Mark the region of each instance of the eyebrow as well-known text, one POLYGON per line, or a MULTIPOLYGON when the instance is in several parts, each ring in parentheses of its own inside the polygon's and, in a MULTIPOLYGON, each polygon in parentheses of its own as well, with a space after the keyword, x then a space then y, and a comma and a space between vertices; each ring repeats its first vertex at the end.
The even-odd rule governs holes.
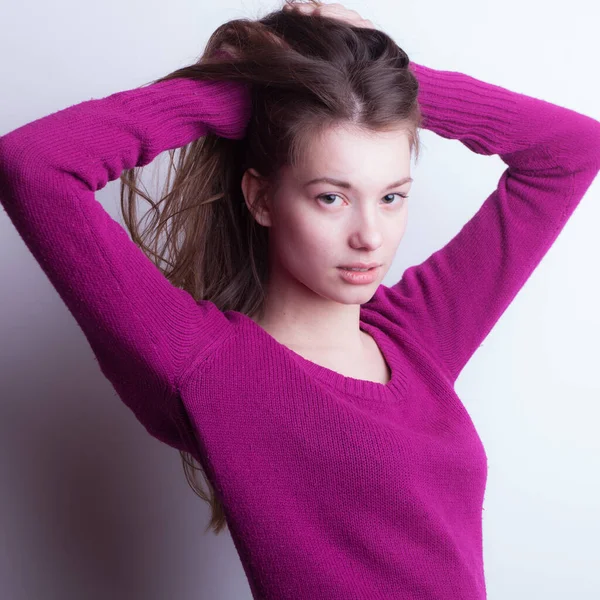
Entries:
MULTIPOLYGON (((316 178, 309 181, 304 184, 304 187, 308 187, 310 185, 318 183, 329 183, 329 184, 348 189, 352 189, 352 185, 349 182, 343 181, 328 177, 319 177, 321 178, 316 178)), ((414 181, 412 177, 406 177, 389 185, 386 189, 390 189, 394 187, 400 186, 406 183, 414 181)))

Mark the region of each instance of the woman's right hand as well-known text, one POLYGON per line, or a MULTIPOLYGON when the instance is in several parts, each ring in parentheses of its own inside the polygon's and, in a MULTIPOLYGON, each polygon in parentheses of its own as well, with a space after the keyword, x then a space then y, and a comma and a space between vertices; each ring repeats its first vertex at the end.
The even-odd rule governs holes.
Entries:
POLYGON ((363 18, 358 12, 346 8, 339 3, 332 3, 328 4, 315 0, 304 2, 296 2, 293 0, 287 0, 282 9, 286 11, 292 11, 296 10, 303 14, 316 14, 316 15, 339 20, 356 27, 376 29, 372 22, 363 18))

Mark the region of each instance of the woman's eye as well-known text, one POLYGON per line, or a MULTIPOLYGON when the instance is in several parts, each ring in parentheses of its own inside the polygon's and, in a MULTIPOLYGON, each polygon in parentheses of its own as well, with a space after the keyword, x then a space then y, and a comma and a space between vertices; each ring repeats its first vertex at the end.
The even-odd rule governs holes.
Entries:
MULTIPOLYGON (((385 196, 384 198, 386 198, 390 196, 398 196, 404 199, 408 198, 408 195, 399 193, 393 193, 385 196)), ((389 204, 393 203, 391 202, 387 203, 389 204)))
MULTIPOLYGON (((335 198, 339 198, 339 196, 335 194, 323 194, 317 197, 318 199, 335 198)), ((331 204, 326 202, 326 205, 331 205, 331 204)))
MULTIPOLYGON (((391 193, 393 194, 388 194, 383 198, 387 198, 392 197, 392 200, 389 202, 385 202, 385 204, 389 204, 388 205, 393 203, 393 198, 394 196, 398 196, 404 199, 408 198, 408 195, 399 193, 391 193)), ((319 199, 333 198, 337 198, 341 197, 336 194, 323 194, 317 197, 319 199)), ((325 204, 329 206, 333 204, 326 202, 325 204)))

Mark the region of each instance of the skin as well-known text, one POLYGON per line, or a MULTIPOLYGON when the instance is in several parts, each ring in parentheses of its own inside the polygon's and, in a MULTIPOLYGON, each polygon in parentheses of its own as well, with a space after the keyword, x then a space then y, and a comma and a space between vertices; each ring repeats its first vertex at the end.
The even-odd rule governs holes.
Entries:
POLYGON ((305 14, 313 14, 342 21, 354 26, 374 29, 375 27, 371 21, 363 18, 358 12, 347 8, 339 3, 331 3, 323 4, 317 0, 304 2, 293 0, 286 0, 282 10, 287 11, 295 11, 305 14))
POLYGON ((373 351, 372 336, 360 330, 360 305, 370 300, 390 267, 407 225, 408 201, 398 194, 409 194, 411 182, 387 189, 390 184, 410 175, 411 156, 407 131, 400 126, 384 132, 368 131, 349 123, 329 128, 310 142, 310 147, 301 165, 283 167, 269 183, 255 169, 248 169, 241 180, 245 202, 259 224, 269 228, 269 278, 263 319, 252 318, 281 343, 299 350, 307 349, 357 361, 373 351), (379 274, 374 283, 357 285, 343 281, 338 267, 356 261, 380 263, 379 274), (310 179, 327 176, 352 183, 352 189, 326 183, 303 186, 310 179))

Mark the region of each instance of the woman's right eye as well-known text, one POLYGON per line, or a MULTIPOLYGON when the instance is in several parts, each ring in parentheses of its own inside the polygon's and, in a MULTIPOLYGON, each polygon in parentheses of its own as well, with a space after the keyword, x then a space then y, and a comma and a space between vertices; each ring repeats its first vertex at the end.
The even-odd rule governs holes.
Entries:
MULTIPOLYGON (((318 199, 330 197, 340 197, 339 195, 335 194, 324 194, 317 196, 317 200, 318 199)), ((333 204, 327 203, 326 204, 327 206, 331 206, 333 204)))

